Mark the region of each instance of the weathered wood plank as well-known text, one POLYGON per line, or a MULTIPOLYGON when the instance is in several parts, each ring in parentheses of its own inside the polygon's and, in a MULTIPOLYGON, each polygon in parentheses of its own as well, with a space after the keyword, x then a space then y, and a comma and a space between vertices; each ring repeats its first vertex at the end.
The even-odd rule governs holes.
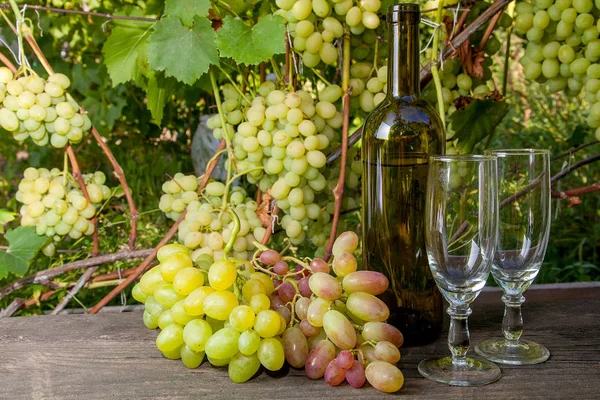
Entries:
MULTIPOLYGON (((312 381, 306 378, 302 371, 288 370, 277 378, 264 373, 243 385, 230 383, 225 369, 211 367, 206 364, 195 370, 186 369, 180 362, 164 359, 154 347, 156 332, 144 329, 140 312, 84 316, 68 315, 0 319, 0 399, 44 399, 173 398, 259 399, 282 398, 313 399, 390 398, 369 388, 355 390, 346 385, 331 389, 322 380, 312 381)), ((498 382, 484 387, 472 388, 449 387, 426 380, 419 375, 416 365, 425 357, 446 355, 448 351, 444 338, 429 346, 402 349, 402 359, 399 366, 406 376, 405 386, 397 395, 418 399, 476 398, 480 399, 511 398, 574 398, 587 399, 600 397, 600 289, 579 290, 582 299, 592 294, 594 300, 562 300, 555 302, 533 300, 524 305, 525 337, 542 343, 550 349, 552 356, 546 363, 527 367, 502 367, 503 376, 498 382)), ((473 343, 499 335, 503 306, 496 298, 497 293, 491 292, 475 302, 470 323, 473 343)), ((552 291, 548 291, 546 298, 552 298, 552 291)))

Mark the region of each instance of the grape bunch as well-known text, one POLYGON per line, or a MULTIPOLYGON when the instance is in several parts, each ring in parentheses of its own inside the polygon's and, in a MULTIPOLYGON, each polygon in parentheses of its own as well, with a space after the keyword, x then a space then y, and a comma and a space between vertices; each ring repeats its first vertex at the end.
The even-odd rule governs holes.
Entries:
POLYGON ((325 218, 318 200, 327 201, 329 193, 325 193, 328 185, 324 172, 326 164, 325 152, 339 141, 339 135, 335 133, 342 125, 342 116, 334 104, 341 97, 341 88, 336 85, 328 86, 319 93, 319 101, 315 102, 311 94, 305 91, 291 92, 276 89, 275 84, 271 82, 265 82, 259 87, 259 92, 245 112, 245 121, 239 124, 233 137, 233 144, 238 168, 243 171, 248 171, 248 182, 257 183, 263 192, 269 191, 286 215, 283 225, 287 235, 295 245, 304 241, 305 237, 303 226, 312 221, 325 218))
POLYGON ((36 145, 44 146, 49 143, 56 148, 61 148, 70 143, 79 143, 90 129, 92 124, 87 114, 83 113, 76 101, 66 91, 70 85, 70 81, 68 77, 62 74, 52 74, 46 80, 34 74, 26 76, 16 77, 7 67, 0 67, 0 126, 13 134, 14 138, 19 141, 23 141, 30 137, 36 145))
MULTIPOLYGON (((37 234, 52 237, 54 242, 58 242, 66 235, 75 240, 85 236, 93 235, 94 225, 90 220, 96 215, 98 207, 102 202, 110 198, 112 194, 111 189, 105 185, 106 178, 103 172, 98 171, 93 174, 83 175, 90 201, 90 203, 84 196, 72 175, 63 172, 55 168, 51 170, 44 168, 35 169, 31 167, 24 170, 24 177, 19 184, 15 199, 23 204, 20 209, 22 226, 35 226, 37 234)), ((55 244, 51 242, 42 250, 45 255, 50 256, 54 254, 55 244)))
POLYGON ((327 65, 336 65, 339 57, 339 51, 334 42, 343 36, 344 32, 343 22, 349 25, 352 35, 360 35, 367 31, 375 30, 380 24, 378 13, 381 7, 381 0, 278 0, 275 4, 280 8, 275 13, 281 15, 288 23, 288 28, 293 38, 293 48, 301 57, 304 64, 310 68, 316 67, 322 62, 327 65))
POLYGON ((524 56, 521 60, 526 78, 543 83, 553 92, 563 91, 570 96, 575 96, 584 91, 586 99, 590 104, 587 122, 590 127, 596 129, 595 136, 600 139, 600 19, 600 5, 590 0, 538 0, 530 3, 526 2, 517 2, 515 24, 516 32, 527 37, 528 41, 524 56))
POLYGON ((317 257, 308 263, 264 247, 257 250, 251 262, 225 258, 210 260, 204 255, 194 264, 188 248, 178 244, 164 245, 158 252, 159 265, 145 273, 133 290, 133 298, 145 304, 144 323, 150 329, 161 328, 155 343, 166 358, 181 360, 189 368, 197 368, 206 357, 213 366, 227 366, 230 379, 239 383, 247 381, 257 373, 261 367, 274 371, 281 369, 286 362, 295 368, 303 368, 310 379, 324 378, 329 385, 336 386, 345 380, 353 387, 361 387, 367 381, 379 391, 394 392, 402 388, 404 377, 395 365, 400 359, 399 347, 403 342, 403 336, 396 328, 384 322, 390 312, 376 296, 387 289, 388 282, 384 275, 370 271, 356 271, 357 262, 352 253, 358 247, 358 238, 353 232, 344 232, 335 242, 333 267, 317 257), (332 268, 337 277, 329 273, 332 268))

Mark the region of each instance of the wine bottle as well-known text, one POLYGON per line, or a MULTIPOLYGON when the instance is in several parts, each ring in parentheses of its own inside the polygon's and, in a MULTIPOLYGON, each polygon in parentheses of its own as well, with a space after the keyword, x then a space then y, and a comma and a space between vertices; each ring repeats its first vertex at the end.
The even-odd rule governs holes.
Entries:
POLYGON ((363 185, 362 200, 363 268, 383 272, 390 281, 390 288, 381 296, 391 310, 389 322, 401 330, 408 345, 419 345, 434 341, 440 335, 443 319, 443 302, 428 265, 425 243, 424 221, 428 162, 428 155, 445 153, 445 133, 439 116, 434 109, 420 97, 419 27, 420 17, 419 4, 395 4, 389 8, 387 16, 389 54, 388 63, 387 96, 366 119, 362 136, 363 185))

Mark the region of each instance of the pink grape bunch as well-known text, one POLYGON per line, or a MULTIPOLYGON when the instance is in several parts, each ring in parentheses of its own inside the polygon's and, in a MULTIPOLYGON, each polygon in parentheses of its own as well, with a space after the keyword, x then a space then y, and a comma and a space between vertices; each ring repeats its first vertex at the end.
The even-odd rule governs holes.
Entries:
POLYGON ((353 232, 345 232, 336 239, 333 248, 334 259, 331 265, 320 258, 315 258, 307 265, 300 262, 292 268, 289 261, 301 261, 284 256, 273 250, 264 250, 254 263, 275 276, 275 293, 271 298, 271 307, 284 316, 289 326, 283 334, 283 339, 286 361, 295 368, 303 368, 310 379, 324 378, 329 385, 336 386, 346 380, 352 387, 359 388, 367 381, 377 390, 390 393, 398 391, 403 386, 404 378, 402 373, 395 365, 400 359, 399 347, 403 344, 403 337, 400 331, 385 322, 389 316, 389 310, 385 303, 376 297, 387 289, 389 283, 385 275, 372 271, 357 271, 357 261, 353 254, 358 245, 358 236, 353 232))

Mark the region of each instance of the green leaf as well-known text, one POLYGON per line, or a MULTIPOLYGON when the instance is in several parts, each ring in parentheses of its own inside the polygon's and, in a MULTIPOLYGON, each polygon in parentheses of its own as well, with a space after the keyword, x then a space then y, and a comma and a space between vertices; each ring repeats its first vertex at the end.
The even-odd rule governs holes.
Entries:
POLYGON ((173 16, 181 19, 184 25, 191 26, 195 16, 206 16, 211 6, 210 0, 166 0, 164 14, 168 16, 173 16))
POLYGON ((14 220, 15 218, 15 214, 11 212, 4 209, 0 209, 0 233, 4 233, 4 225, 14 220))
POLYGON ((141 78, 140 63, 140 59, 144 60, 147 58, 148 44, 148 38, 150 35, 152 25, 148 26, 115 26, 112 30, 111 34, 103 46, 102 51, 105 57, 104 62, 107 68, 112 81, 113 87, 131 80, 138 82, 141 78))
POLYGON ((0 278, 4 278, 11 272, 17 275, 22 276, 26 273, 29 267, 29 263, 48 240, 48 237, 37 235, 35 227, 24 227, 22 226, 7 233, 5 236, 9 244, 7 251, 0 250, 0 278))
POLYGON ((285 52, 285 27, 283 19, 279 16, 275 15, 268 15, 259 20, 260 21, 251 28, 240 19, 234 18, 230 16, 225 17, 223 26, 219 29, 217 39, 217 46, 222 57, 232 57, 236 62, 248 65, 253 64, 258 64, 268 59, 274 55, 285 52))
POLYGON ((457 146, 462 152, 469 153, 473 150, 474 146, 485 138, 493 133, 496 127, 502 120, 508 111, 508 105, 504 102, 489 100, 483 100, 475 99, 464 109, 457 111, 450 116, 452 127, 455 133, 454 138, 458 141, 457 146))
POLYGON ((171 78, 165 78, 162 73, 159 73, 149 79, 147 90, 147 106, 151 113, 153 118, 157 125, 160 125, 162 120, 164 107, 173 93, 177 83, 171 78))
POLYGON ((567 143, 568 143, 570 147, 577 147, 583 144, 588 136, 589 135, 588 130, 589 129, 584 126, 580 124, 574 129, 574 130, 572 135, 567 139, 567 143))
POLYGON ((149 38, 149 62, 154 69, 164 71, 166 76, 171 76, 184 83, 191 85, 201 76, 208 71, 210 65, 218 63, 219 58, 215 43, 216 35, 209 20, 205 17, 195 16, 193 28, 184 27, 178 17, 165 17, 155 24, 155 30, 149 38))

